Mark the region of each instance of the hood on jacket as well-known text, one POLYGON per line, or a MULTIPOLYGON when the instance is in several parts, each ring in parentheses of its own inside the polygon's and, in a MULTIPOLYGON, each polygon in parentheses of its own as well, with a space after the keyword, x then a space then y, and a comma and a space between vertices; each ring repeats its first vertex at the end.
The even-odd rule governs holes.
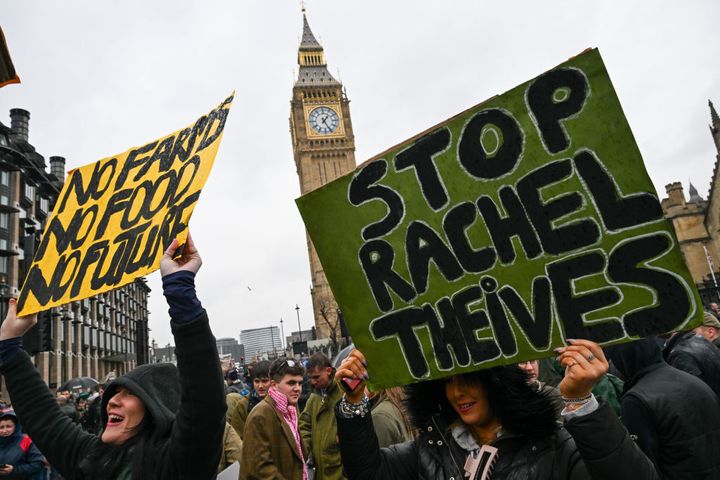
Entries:
POLYGON ((173 364, 165 363, 158 364, 148 364, 137 367, 126 374, 114 380, 108 385, 103 394, 101 408, 102 427, 104 429, 108 419, 107 408, 109 401, 117 392, 120 387, 125 387, 141 400, 145 408, 146 414, 150 414, 154 423, 156 436, 163 436, 170 430, 175 419, 175 415, 180 403, 180 388, 178 370, 173 364))
POLYGON ((661 348, 656 338, 652 337, 647 337, 638 340, 609 347, 605 347, 604 351, 607 357, 622 376, 626 383, 634 384, 637 376, 645 371, 649 367, 663 363, 663 357, 661 348))
MULTIPOLYGON (((491 412, 498 418, 504 430, 512 433, 540 437, 550 436, 557 429, 555 404, 546 392, 539 391, 528 384, 529 375, 516 365, 496 367, 463 374, 479 383, 486 389, 491 412)), ((433 416, 438 415, 447 426, 460 418, 447 399, 445 392, 445 384, 448 379, 439 379, 409 385, 405 387, 406 395, 405 404, 406 410, 415 428, 422 428, 433 416)))
POLYGON ((13 420, 17 427, 18 423, 18 420, 16 415, 13 409, 9 408, 2 411, 0 411, 0 420, 4 420, 9 419, 13 420))
POLYGON ((0 420, 7 420, 9 419, 13 421, 15 425, 15 430, 10 436, 6 437, 0 437, 0 446, 4 446, 10 443, 16 442, 23 434, 21 426, 13 409, 11 408, 0 412, 0 420))

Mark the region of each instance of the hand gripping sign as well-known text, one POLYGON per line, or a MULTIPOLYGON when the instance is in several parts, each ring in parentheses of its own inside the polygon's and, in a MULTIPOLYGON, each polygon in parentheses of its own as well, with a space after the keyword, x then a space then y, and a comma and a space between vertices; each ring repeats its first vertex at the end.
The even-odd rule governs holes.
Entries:
POLYGON ((217 107, 186 128, 144 145, 71 171, 53 209, 18 300, 19 315, 26 315, 104 292, 122 286, 157 269, 164 250, 175 237, 183 244, 190 217, 214 162, 232 101, 232 94, 217 107))
POLYGON ((371 386, 385 387, 549 356, 569 338, 584 338, 607 344, 691 326, 700 318, 699 299, 673 233, 663 215, 640 154, 598 51, 592 49, 513 89, 473 107, 364 163, 351 173, 296 200, 328 280, 356 345, 369 359, 371 386))

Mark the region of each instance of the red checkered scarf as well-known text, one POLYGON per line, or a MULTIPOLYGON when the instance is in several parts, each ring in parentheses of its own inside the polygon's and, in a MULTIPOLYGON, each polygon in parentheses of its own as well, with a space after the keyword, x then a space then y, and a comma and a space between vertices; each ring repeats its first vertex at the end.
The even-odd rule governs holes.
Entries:
POLYGON ((298 427, 298 419, 297 408, 293 405, 289 405, 287 397, 273 387, 269 387, 268 393, 274 401, 276 410, 281 414, 293 433, 298 453, 303 463, 303 480, 308 480, 308 475, 307 466, 303 454, 301 443, 301 439, 298 427))

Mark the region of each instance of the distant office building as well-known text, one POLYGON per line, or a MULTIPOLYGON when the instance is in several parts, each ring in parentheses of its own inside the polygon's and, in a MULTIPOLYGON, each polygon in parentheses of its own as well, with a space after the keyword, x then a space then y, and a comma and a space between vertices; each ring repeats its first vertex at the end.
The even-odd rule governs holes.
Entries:
POLYGON ((164 347, 160 347, 154 346, 151 350, 151 363, 168 363, 177 364, 177 360, 175 354, 175 346, 168 345, 164 347))
MULTIPOLYGON (((139 364, 148 363, 148 315, 147 302, 150 289, 143 278, 125 286, 100 295, 50 309, 38 315, 38 324, 26 334, 23 340, 24 347, 33 357, 33 361, 43 380, 54 388, 73 377, 88 376, 101 380, 112 370, 121 375, 139 364)), ((43 230, 63 186, 65 174, 65 158, 57 156, 49 157, 49 172, 45 159, 29 142, 29 125, 30 113, 22 109, 11 109, 10 114, 11 124, 9 128, 0 122, 0 319, 5 317, 9 298, 17 297, 40 241, 43 230)))
POLYGON ((240 334, 240 339, 244 349, 246 361, 251 361, 256 357, 264 353, 272 354, 282 351, 282 343, 279 328, 275 326, 261 328, 242 330, 240 334))
POLYGON ((226 338, 218 338, 216 342, 218 353, 220 356, 229 355, 235 362, 239 362, 245 357, 244 349, 244 345, 238 343, 238 339, 228 337, 226 338))
POLYGON ((316 333, 314 327, 313 329, 291 332, 291 334, 286 337, 286 345, 292 348, 292 344, 301 341, 301 339, 306 342, 312 340, 316 340, 316 333))

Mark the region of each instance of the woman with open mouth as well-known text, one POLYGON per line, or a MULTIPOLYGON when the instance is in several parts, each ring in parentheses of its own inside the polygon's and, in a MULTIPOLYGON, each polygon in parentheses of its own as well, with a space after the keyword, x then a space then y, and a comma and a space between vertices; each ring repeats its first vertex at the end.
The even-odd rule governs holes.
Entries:
POLYGON ((226 410, 223 382, 215 340, 209 326, 207 314, 195 294, 194 277, 203 262, 189 234, 181 256, 174 258, 180 244, 175 239, 165 252, 160 265, 164 294, 168 302, 172 329, 176 344, 177 367, 171 364, 142 365, 113 381, 106 387, 102 400, 102 431, 100 436, 87 433, 61 413, 55 400, 21 347, 21 338, 36 322, 35 316, 18 318, 16 314, 16 300, 10 300, 6 319, 0 328, 0 370, 6 381, 16 412, 26 431, 51 463, 65 479, 113 479, 128 480, 151 479, 186 479, 199 480, 215 478, 221 452, 226 410))

